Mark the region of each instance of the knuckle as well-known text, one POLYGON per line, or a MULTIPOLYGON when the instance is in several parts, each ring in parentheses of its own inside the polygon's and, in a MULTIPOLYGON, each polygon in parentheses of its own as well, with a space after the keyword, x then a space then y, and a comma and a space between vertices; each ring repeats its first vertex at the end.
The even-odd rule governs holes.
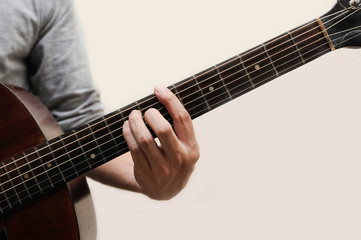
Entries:
POLYGON ((170 124, 164 124, 158 128, 157 131, 157 136, 160 137, 167 137, 171 135, 172 135, 173 131, 173 130, 170 124))
POLYGON ((194 162, 197 162, 200 157, 200 149, 198 144, 196 142, 191 149, 190 153, 191 155, 191 160, 192 158, 194 162))
POLYGON ((181 110, 175 115, 174 120, 181 123, 189 123, 191 120, 189 113, 184 109, 182 110, 181 110))
POLYGON ((197 143, 195 143, 191 148, 189 152, 189 157, 190 161, 193 165, 196 164, 196 163, 200 157, 200 151, 199 147, 197 143))
POLYGON ((133 143, 135 144, 128 144, 128 147, 131 152, 134 152, 138 150, 138 148, 137 144, 133 143))
POLYGON ((186 161, 183 159, 185 159, 184 155, 180 152, 178 152, 175 154, 174 161, 174 166, 178 169, 184 169, 186 166, 186 161))
POLYGON ((177 171, 182 171, 188 168, 188 165, 190 165, 188 159, 188 152, 181 148, 178 148, 175 152, 174 150, 172 161, 173 165, 172 165, 174 169, 179 170, 177 171))
POLYGON ((146 176, 147 172, 147 169, 145 165, 144 164, 136 163, 134 165, 134 174, 137 175, 137 178, 141 178, 142 175, 143 177, 146 176))
POLYGON ((176 152, 174 156, 174 166, 178 169, 185 169, 183 170, 189 169, 193 169, 200 156, 200 153, 198 144, 194 144, 193 146, 188 149, 184 152, 180 151, 176 152))
POLYGON ((169 182, 169 181, 171 177, 171 173, 170 169, 166 167, 163 167, 159 169, 158 178, 160 181, 165 183, 169 182))
POLYGON ((152 136, 144 134, 140 136, 139 137, 138 142, 140 146, 148 146, 153 140, 152 136))

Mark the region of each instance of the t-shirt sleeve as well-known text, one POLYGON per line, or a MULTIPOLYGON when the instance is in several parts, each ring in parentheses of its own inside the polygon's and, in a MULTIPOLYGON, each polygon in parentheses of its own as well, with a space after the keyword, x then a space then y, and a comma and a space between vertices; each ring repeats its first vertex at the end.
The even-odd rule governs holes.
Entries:
POLYGON ((58 0, 54 1, 44 0, 38 12, 41 23, 41 28, 39 32, 38 40, 34 45, 31 51, 28 59, 29 71, 29 79, 32 92, 38 96, 54 116, 64 131, 68 130, 79 126, 91 120, 103 115, 103 107, 100 101, 99 93, 92 82, 87 56, 82 38, 82 34, 76 19, 73 0, 58 0))

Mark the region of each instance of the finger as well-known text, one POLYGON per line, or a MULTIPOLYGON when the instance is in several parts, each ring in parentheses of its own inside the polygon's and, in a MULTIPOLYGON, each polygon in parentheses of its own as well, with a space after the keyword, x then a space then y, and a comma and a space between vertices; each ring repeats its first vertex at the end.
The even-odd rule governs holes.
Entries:
POLYGON ((139 146, 130 128, 129 123, 128 121, 125 121, 123 125, 123 135, 127 143, 129 149, 132 156, 132 158, 136 168, 145 169, 150 169, 150 166, 144 153, 140 147, 139 146))
POLYGON ((172 127, 169 122, 165 119, 159 111, 153 108, 151 108, 146 111, 144 115, 146 121, 155 133, 159 140, 162 146, 165 153, 168 154, 175 151, 178 147, 178 139, 174 132, 172 127))
POLYGON ((130 129, 139 147, 142 149, 146 156, 151 166, 155 164, 157 164, 158 160, 162 159, 162 154, 159 148, 152 135, 146 126, 144 122, 140 111, 132 111, 130 115, 129 116, 129 123, 130 129))
POLYGON ((185 141, 190 141, 195 142, 195 136, 192 122, 190 116, 177 97, 167 88, 161 86, 154 88, 154 92, 159 101, 164 105, 173 119, 174 127, 175 132, 180 140, 184 142, 185 141))

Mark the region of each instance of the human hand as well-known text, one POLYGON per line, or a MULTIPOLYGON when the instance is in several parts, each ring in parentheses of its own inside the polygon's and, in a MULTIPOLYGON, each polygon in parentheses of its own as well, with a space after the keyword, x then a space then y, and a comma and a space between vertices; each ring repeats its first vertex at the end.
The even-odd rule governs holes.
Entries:
POLYGON ((144 115, 144 119, 156 134, 162 146, 158 146, 144 122, 140 111, 134 110, 129 116, 129 120, 124 123, 123 130, 124 137, 127 142, 130 151, 134 162, 134 174, 142 192, 151 198, 161 200, 166 200, 171 198, 184 188, 194 168, 195 164, 199 157, 199 148, 195 136, 191 119, 188 113, 174 94, 168 89, 164 87, 156 87, 154 92, 159 101, 166 107, 173 120, 174 130, 168 121, 163 117, 159 111, 153 108, 146 111, 144 115))

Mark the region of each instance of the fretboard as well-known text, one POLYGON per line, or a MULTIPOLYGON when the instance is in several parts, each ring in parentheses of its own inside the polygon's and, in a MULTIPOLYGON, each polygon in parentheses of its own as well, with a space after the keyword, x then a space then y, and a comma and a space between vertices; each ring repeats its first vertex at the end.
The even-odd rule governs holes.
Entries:
MULTIPOLYGON (((45 193, 63 185, 69 181, 109 161, 122 154, 128 152, 128 148, 122 134, 122 125, 131 111, 137 109, 143 113, 150 108, 156 108, 162 113, 164 117, 172 123, 169 113, 159 102, 153 94, 81 127, 42 144, 19 155, 0 163, 0 212, 5 213, 21 205, 31 199, 35 199, 45 193)), ((315 20, 288 32, 258 46, 188 78, 169 87, 174 94, 178 97, 193 119, 210 111, 310 61, 332 50, 331 45, 319 20, 315 20)))

